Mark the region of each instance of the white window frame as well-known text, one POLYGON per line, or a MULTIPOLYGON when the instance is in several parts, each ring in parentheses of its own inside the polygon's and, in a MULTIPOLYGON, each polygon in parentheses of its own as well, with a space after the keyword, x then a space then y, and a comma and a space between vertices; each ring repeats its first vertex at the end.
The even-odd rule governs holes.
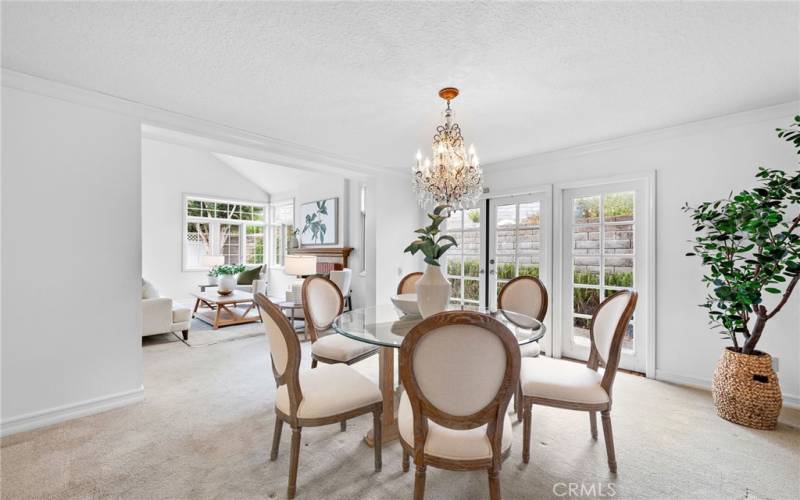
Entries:
POLYGON ((264 202, 226 198, 216 196, 190 193, 182 193, 180 209, 182 223, 181 238, 182 272, 209 271, 209 266, 188 266, 187 236, 189 223, 208 223, 210 227, 210 236, 212 249, 219 247, 218 236, 218 228, 220 224, 237 224, 240 229, 240 246, 239 251, 240 262, 246 266, 263 265, 269 258, 268 238, 266 233, 267 221, 269 214, 269 205, 264 202), (251 221, 192 216, 188 216, 187 204, 189 200, 207 201, 211 202, 244 205, 262 208, 264 212, 265 221, 251 221), (247 226, 261 226, 265 249, 262 264, 246 263, 246 252, 247 226))
POLYGON ((292 216, 293 222, 292 226, 296 229, 295 220, 296 222, 295 211, 295 200, 292 198, 283 200, 270 204, 269 216, 267 224, 268 231, 269 253, 269 268, 273 269, 282 270, 284 266, 285 257, 288 252, 288 239, 286 236, 285 228, 287 225, 276 220, 276 214, 279 207, 292 206, 292 216), (279 227, 284 238, 277 261, 273 257, 272 251, 275 246, 274 228, 279 227))
POLYGON ((367 184, 361 183, 359 189, 360 217, 360 243, 361 247, 360 258, 360 276, 367 276, 367 195, 367 184))
POLYGON ((643 346, 645 359, 645 375, 649 378, 655 378, 657 333, 655 304, 656 300, 656 170, 649 170, 622 175, 553 184, 553 221, 557 221, 554 225, 553 247, 554 265, 553 315, 556 319, 553 323, 553 357, 562 357, 561 347, 563 336, 572 333, 572 321, 564 325, 565 309, 571 305, 563 299, 566 262, 564 251, 564 230, 562 222, 564 215, 564 191, 574 189, 605 186, 610 184, 640 182, 644 182, 646 186, 646 213, 640 216, 644 223, 641 227, 645 247, 642 251, 644 269, 639 270, 645 293, 640 293, 637 305, 637 323, 647 328, 643 346))

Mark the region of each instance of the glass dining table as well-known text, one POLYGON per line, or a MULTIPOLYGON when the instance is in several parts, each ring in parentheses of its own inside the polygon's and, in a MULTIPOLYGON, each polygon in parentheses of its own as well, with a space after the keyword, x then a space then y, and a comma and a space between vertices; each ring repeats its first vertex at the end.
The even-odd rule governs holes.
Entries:
MULTIPOLYGON (((396 403, 399 398, 399 393, 395 386, 395 349, 400 347, 406 335, 423 320, 420 316, 409 316, 401 312, 392 305, 387 304, 348 311, 338 316, 333 323, 333 329, 339 334, 358 341, 379 346, 379 384, 383 397, 383 441, 388 442, 398 438, 396 415, 396 403)), ((516 338, 520 346, 539 340, 545 335, 546 327, 536 319, 526 315, 504 310, 490 310, 477 306, 465 306, 450 304, 447 311, 473 311, 491 316, 504 324, 516 338)), ((371 430, 365 438, 368 445, 374 445, 371 430)))

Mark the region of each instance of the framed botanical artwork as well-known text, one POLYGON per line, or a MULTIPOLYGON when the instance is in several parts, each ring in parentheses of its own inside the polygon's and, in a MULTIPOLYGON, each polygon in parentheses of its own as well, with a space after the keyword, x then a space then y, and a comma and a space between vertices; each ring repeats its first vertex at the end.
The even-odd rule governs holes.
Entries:
POLYGON ((300 206, 301 244, 305 246, 336 245, 338 242, 338 198, 329 198, 327 199, 304 203, 300 206))

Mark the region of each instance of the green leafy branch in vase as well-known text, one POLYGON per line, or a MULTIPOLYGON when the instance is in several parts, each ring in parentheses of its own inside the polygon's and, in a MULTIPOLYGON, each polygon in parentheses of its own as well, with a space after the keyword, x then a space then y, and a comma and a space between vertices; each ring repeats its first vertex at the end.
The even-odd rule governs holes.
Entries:
MULTIPOLYGON (((702 280, 712 291, 701 306, 707 309, 712 323, 723 328, 725 336, 729 337, 735 349, 739 350, 740 346, 737 336, 742 335, 741 350, 742 354, 753 354, 767 322, 782 309, 800 280, 800 214, 789 214, 800 205, 800 170, 791 173, 782 170, 759 168, 756 177, 761 185, 731 195, 726 199, 702 203, 696 207, 685 206, 683 210, 690 214, 696 235, 693 242, 693 251, 686 256, 699 256, 707 270, 702 280), (770 309, 764 303, 764 294, 777 295, 777 302, 770 309)), ((800 155, 800 116, 796 116, 794 125, 787 129, 778 129, 778 137, 794 144, 800 155)))
POLYGON ((414 240, 404 251, 413 255, 421 251, 425 257, 424 261, 430 265, 439 266, 439 259, 452 247, 457 246, 456 240, 450 235, 439 235, 440 231, 439 227, 450 215, 451 205, 438 205, 432 213, 427 214, 432 221, 430 225, 416 230, 415 233, 419 234, 418 239, 414 240))
POLYGON ((301 233, 304 234, 310 229, 312 236, 312 242, 317 243, 317 239, 319 239, 318 243, 320 244, 324 243, 325 235, 327 228, 326 224, 322 221, 322 215, 328 215, 326 204, 327 200, 325 200, 316 202, 317 208, 316 212, 312 214, 307 214, 305 218, 305 225, 301 233))
POLYGON ((238 274, 245 271, 246 267, 242 264, 225 264, 223 265, 219 265, 214 267, 209 271, 208 275, 211 276, 234 275, 238 274))

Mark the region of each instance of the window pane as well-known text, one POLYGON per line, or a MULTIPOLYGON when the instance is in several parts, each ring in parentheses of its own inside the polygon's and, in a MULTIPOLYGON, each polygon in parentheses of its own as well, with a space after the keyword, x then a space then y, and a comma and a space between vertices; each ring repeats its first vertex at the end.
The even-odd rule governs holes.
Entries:
POLYGON ((594 196, 575 198, 573 204, 573 215, 575 224, 595 223, 599 222, 599 210, 600 198, 599 194, 594 196))
POLYGON ((613 254, 634 254, 634 232, 632 224, 614 224, 605 226, 604 235, 604 254, 610 255, 613 254))
POLYGON ((573 227, 573 255, 600 255, 600 225, 581 225, 573 227))
POLYGON ((245 250, 246 262, 250 264, 264 264, 264 228, 261 226, 256 226, 248 225, 246 228, 247 237, 245 250))
MULTIPOLYGON (((463 210, 456 210, 451 213, 451 215, 445 222, 445 227, 447 231, 453 230, 454 229, 458 230, 462 229, 463 210)), ((430 219, 427 220, 430 221, 430 219)))
POLYGON ((478 302, 480 291, 480 284, 478 280, 464 279, 464 299, 478 302))
POLYGON ((503 226, 516 226, 516 205, 502 205, 497 207, 496 216, 496 224, 498 227, 503 226))
POLYGON ((480 261, 479 256, 475 255, 476 256, 464 256, 464 263, 463 268, 464 276, 471 277, 478 277, 479 275, 480 261))
POLYGON ((203 256, 211 254, 209 234, 209 224, 205 223, 187 223, 186 246, 186 267, 191 268, 203 267, 201 259, 203 256))
POLYGON ((633 256, 614 256, 614 257, 604 257, 605 271, 605 286, 627 287, 628 288, 633 286, 633 256))
POLYGON ((626 221, 633 221, 634 217, 634 192, 630 192, 610 193, 605 195, 603 212, 605 222, 626 221))
POLYGON ((583 314, 592 315, 597 308, 600 302, 599 297, 599 290, 587 288, 574 288, 573 293, 574 296, 573 301, 573 312, 583 314))
POLYGON ((272 226, 272 250, 273 254, 272 259, 272 263, 276 265, 282 265, 282 251, 283 245, 282 241, 283 237, 281 226, 272 226))
POLYGON ((220 239, 221 253, 225 258, 225 264, 236 264, 241 263, 240 240, 240 229, 239 225, 227 224, 220 224, 220 239))
POLYGON ((502 281, 498 280, 497 283, 497 288, 496 292, 499 296, 499 294, 503 287, 508 281, 502 281))
POLYGON ((538 254, 533 254, 531 255, 520 255, 518 265, 518 276, 528 276, 539 277, 539 271, 540 267, 538 254))
POLYGON ((591 257, 577 256, 573 258, 573 283, 578 284, 598 285, 600 281, 599 279, 600 269, 600 262, 598 257, 591 257))

